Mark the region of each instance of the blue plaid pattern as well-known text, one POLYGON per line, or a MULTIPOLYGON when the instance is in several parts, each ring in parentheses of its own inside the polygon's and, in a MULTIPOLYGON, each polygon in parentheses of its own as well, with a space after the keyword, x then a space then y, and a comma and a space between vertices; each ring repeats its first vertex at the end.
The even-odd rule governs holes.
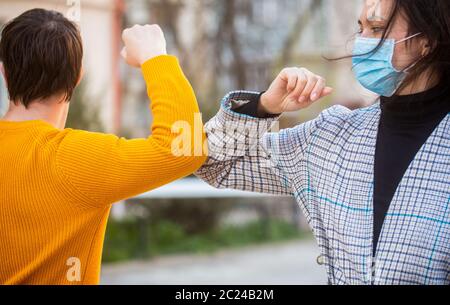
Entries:
POLYGON ((413 160, 398 187, 385 220, 375 258, 372 254, 373 240, 373 208, 374 164, 376 141, 381 112, 379 103, 367 108, 353 111, 341 106, 334 106, 321 113, 319 117, 294 128, 275 133, 267 132, 277 119, 259 119, 236 113, 232 109, 254 97, 256 93, 239 91, 231 93, 224 98, 220 112, 206 125, 210 152, 209 161, 196 173, 199 177, 217 188, 227 188, 278 195, 294 196, 306 216, 324 258, 330 284, 382 285, 389 284, 450 284, 450 113, 442 122, 430 137, 413 160))

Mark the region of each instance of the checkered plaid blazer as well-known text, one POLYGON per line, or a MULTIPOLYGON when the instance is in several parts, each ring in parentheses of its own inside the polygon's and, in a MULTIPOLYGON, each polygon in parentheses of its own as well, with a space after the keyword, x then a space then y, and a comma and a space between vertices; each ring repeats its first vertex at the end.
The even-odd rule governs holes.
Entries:
POLYGON ((208 162, 196 174, 201 178, 216 188, 225 188, 279 195, 294 196, 305 215, 316 238, 326 266, 330 284, 450 284, 450 113, 442 122, 423 146, 409 167, 397 189, 384 224, 374 259, 373 254, 373 218, 374 162, 377 134, 381 112, 379 103, 367 108, 353 111, 341 106, 334 106, 322 112, 318 118, 290 129, 275 133, 267 131, 277 119, 260 119, 237 113, 231 110, 254 98, 255 93, 239 91, 231 93, 222 100, 221 110, 206 126, 208 136, 210 155, 208 162))

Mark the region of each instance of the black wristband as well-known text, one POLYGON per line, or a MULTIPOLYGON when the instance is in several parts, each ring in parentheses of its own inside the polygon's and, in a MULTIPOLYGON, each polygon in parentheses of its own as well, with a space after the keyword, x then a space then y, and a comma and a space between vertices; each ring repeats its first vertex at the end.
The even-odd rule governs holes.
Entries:
POLYGON ((262 115, 258 113, 258 108, 262 95, 267 91, 262 91, 259 95, 255 95, 255 98, 251 99, 248 103, 233 110, 238 113, 243 114, 257 118, 265 119, 270 118, 275 118, 279 116, 280 115, 274 115, 267 113, 265 113, 262 115))

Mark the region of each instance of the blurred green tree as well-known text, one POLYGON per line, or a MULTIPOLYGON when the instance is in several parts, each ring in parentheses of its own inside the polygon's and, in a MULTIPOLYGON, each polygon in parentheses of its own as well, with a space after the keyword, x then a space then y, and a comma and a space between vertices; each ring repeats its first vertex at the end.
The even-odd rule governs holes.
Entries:
POLYGON ((68 128, 78 129, 91 131, 98 132, 103 132, 104 130, 103 126, 100 119, 100 110, 96 103, 92 103, 93 97, 89 96, 87 84, 89 80, 84 79, 76 89, 70 103, 70 108, 66 126, 68 128))

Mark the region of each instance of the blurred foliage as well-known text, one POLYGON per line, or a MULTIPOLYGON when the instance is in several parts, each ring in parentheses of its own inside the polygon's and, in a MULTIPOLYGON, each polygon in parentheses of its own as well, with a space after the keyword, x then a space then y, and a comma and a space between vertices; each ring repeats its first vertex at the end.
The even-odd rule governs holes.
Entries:
MULTIPOLYGON (((184 71, 194 88, 206 122, 216 113, 219 107, 219 101, 227 91, 239 89, 254 90, 265 90, 283 67, 297 65, 307 52, 299 52, 298 47, 308 33, 315 37, 323 37, 326 19, 318 18, 325 9, 322 0, 261 0, 257 1, 239 0, 200 0, 196 1, 184 0, 165 1, 161 0, 127 0, 127 10, 124 17, 124 26, 131 26, 136 23, 146 22, 159 24, 164 30, 170 49, 180 60, 184 71), (276 12, 289 11, 287 15, 276 12)), ((323 60, 319 50, 326 38, 310 41, 317 49, 312 58, 329 71, 329 63, 323 60)))
POLYGON ((235 200, 217 200, 212 204, 210 199, 206 198, 202 199, 182 199, 184 200, 171 199, 149 200, 139 201, 139 204, 129 204, 128 208, 132 215, 143 215, 149 222, 154 223, 161 219, 165 219, 178 224, 186 234, 197 234, 207 232, 217 228, 224 214, 232 208, 235 200))
POLYGON ((111 219, 108 225, 103 254, 103 262, 115 262, 133 259, 143 259, 161 255, 184 253, 210 253, 221 249, 273 242, 277 242, 310 237, 309 233, 302 233, 294 225, 279 220, 257 221, 241 226, 234 226, 228 225, 204 232, 189 235, 181 225, 172 221, 161 221, 150 223, 137 219, 129 219, 121 221, 111 219))
POLYGON ((92 131, 96 132, 100 132, 104 131, 100 118, 100 107, 98 102, 95 102, 94 97, 88 95, 88 90, 87 85, 89 81, 87 79, 83 79, 83 80, 76 89, 71 100, 69 113, 66 125, 67 128, 71 128, 75 129, 92 131))

